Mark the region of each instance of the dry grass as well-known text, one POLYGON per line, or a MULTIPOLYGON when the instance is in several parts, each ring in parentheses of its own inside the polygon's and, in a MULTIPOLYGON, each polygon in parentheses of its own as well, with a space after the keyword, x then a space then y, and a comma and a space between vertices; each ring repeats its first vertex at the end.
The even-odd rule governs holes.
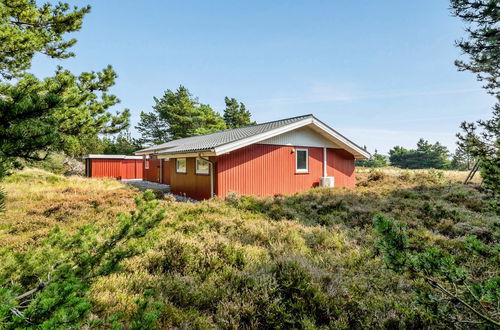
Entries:
MULTIPOLYGON (((442 179, 452 182, 463 182, 468 175, 470 171, 444 170, 431 170, 425 169, 407 170, 394 167, 375 168, 357 167, 356 169, 357 177, 362 179, 367 177, 371 173, 376 172, 380 172, 385 174, 386 176, 396 178, 402 178, 414 176, 415 177, 420 177, 424 176, 430 172, 433 173, 442 173, 442 179)), ((481 177, 478 171, 471 182, 476 183, 481 183, 481 177)))
POLYGON ((125 185, 116 180, 104 179, 89 179, 77 176, 66 177, 54 174, 38 169, 25 169, 8 178, 2 183, 7 195, 5 213, 0 214, 0 247, 14 247, 19 249, 37 242, 56 226, 60 226, 66 230, 73 232, 83 224, 91 223, 106 226, 113 222, 118 212, 127 212, 133 208, 133 196, 137 193, 136 189, 125 185))

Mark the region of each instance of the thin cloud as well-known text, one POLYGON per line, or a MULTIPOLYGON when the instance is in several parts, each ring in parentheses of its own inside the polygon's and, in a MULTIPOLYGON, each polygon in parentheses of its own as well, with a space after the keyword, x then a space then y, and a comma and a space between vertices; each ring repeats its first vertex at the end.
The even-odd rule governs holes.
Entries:
POLYGON ((271 105, 315 104, 324 103, 342 103, 373 99, 384 99, 408 97, 427 96, 434 96, 456 94, 464 94, 480 92, 484 90, 476 88, 454 89, 439 90, 419 91, 399 91, 384 93, 354 93, 335 88, 328 86, 322 87, 315 87, 299 96, 289 97, 279 97, 255 101, 248 104, 252 106, 271 105))

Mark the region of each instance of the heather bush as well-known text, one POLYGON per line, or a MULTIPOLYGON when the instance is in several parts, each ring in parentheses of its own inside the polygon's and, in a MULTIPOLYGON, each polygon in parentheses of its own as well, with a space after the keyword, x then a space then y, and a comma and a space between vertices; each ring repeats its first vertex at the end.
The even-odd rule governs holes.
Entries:
MULTIPOLYGON (((230 194, 226 201, 216 198, 198 203, 180 203, 171 199, 133 201, 137 192, 116 181, 57 176, 46 172, 26 170, 13 175, 4 185, 9 197, 0 222, 0 322, 4 327, 27 326, 26 320, 12 314, 12 308, 16 308, 32 320, 49 327, 141 328, 465 328, 478 321, 470 312, 443 295, 423 277, 408 270, 409 265, 431 274, 436 281, 463 280, 485 308, 492 310, 498 300, 499 220, 491 201, 479 186, 450 183, 446 173, 441 181, 438 174, 424 180, 408 170, 409 181, 385 172, 383 177, 355 189, 337 188, 331 189, 319 188, 289 196, 280 195, 264 198, 230 194), (15 298, 41 281, 46 283, 49 272, 53 283, 36 293, 28 309, 22 308, 15 298), (385 215, 377 229, 372 221, 377 214, 385 215), (159 208, 164 210, 161 219, 154 216, 159 208)), ((474 300, 463 284, 457 284, 461 293, 474 300)), ((363 183, 369 173, 359 179, 363 183)))

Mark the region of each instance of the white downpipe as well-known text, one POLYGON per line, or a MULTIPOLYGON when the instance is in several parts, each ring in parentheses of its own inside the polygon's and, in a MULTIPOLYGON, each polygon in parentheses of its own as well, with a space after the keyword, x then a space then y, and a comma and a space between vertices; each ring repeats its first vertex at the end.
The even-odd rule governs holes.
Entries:
POLYGON ((325 146, 323 149, 323 177, 327 177, 327 149, 325 146))
POLYGON ((210 191, 211 197, 213 197, 215 196, 214 189, 214 163, 208 158, 202 158, 204 157, 200 154, 202 153, 198 153, 198 158, 199 158, 208 162, 209 163, 210 181, 210 191))
POLYGON ((214 167, 212 162, 209 162, 210 166, 210 185, 211 193, 211 197, 214 197, 214 176, 213 172, 214 167))

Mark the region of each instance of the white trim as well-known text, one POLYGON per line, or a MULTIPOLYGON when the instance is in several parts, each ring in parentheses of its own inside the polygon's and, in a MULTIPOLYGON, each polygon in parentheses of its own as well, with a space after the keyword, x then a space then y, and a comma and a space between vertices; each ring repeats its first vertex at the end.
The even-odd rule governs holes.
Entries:
POLYGON ((366 159, 370 157, 369 153, 363 149, 359 147, 337 132, 331 128, 315 118, 313 118, 313 125, 319 128, 325 132, 339 142, 342 146, 344 148, 355 156, 355 158, 364 158, 366 159))
POLYGON ((210 162, 207 161, 207 160, 200 158, 196 158, 195 161, 195 174, 207 175, 210 174, 210 162), (209 165, 206 172, 200 172, 198 169, 198 161, 202 161, 206 163, 209 165))
POLYGON ((176 165, 175 163, 176 169, 176 173, 185 174, 187 173, 187 159, 185 158, 176 158, 176 165), (179 171, 178 162, 182 159, 183 159, 185 163, 185 170, 183 171, 179 171))
POLYGON ((165 152, 165 153, 156 154, 157 158, 159 159, 180 158, 202 157, 206 157, 215 156, 215 152, 202 152, 182 153, 169 153, 165 152))
POLYGON ((211 162, 209 162, 210 179, 210 183, 211 197, 213 197, 215 196, 214 187, 214 164, 211 162))
POLYGON ((287 132, 295 129, 312 123, 312 117, 311 117, 276 129, 252 136, 248 138, 225 144, 215 148, 214 149, 216 155, 220 155, 261 141, 287 132))
POLYGON ((144 156, 142 156, 143 160, 143 168, 147 170, 149 169, 148 157, 144 156))
POLYGON ((308 149, 304 148, 299 148, 295 149, 295 167, 296 173, 309 173, 309 158, 308 149), (297 167, 298 163, 298 153, 304 151, 306 152, 306 169, 300 169, 297 167))
POLYGON ((217 156, 223 154, 239 149, 244 147, 273 137, 296 129, 308 125, 312 128, 321 131, 325 137, 339 145, 339 148, 343 148, 353 154, 355 158, 369 158, 370 154, 347 139, 320 121, 313 117, 310 117, 291 124, 247 138, 216 147, 214 151, 217 156))
POLYGON ((137 160, 142 159, 142 156, 138 156, 118 155, 114 155, 94 154, 90 154, 85 156, 84 155, 83 159, 135 159, 137 160))
POLYGON ((327 175, 327 149, 325 146, 323 149, 323 176, 326 177, 327 175))

